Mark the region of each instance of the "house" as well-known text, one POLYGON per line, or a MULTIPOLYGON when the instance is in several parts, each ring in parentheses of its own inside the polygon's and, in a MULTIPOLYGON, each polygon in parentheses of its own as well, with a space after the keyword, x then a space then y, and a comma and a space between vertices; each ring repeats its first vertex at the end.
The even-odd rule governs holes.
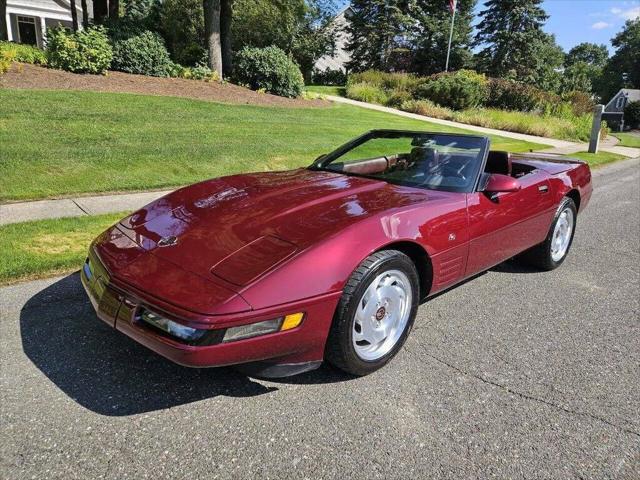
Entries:
POLYGON ((609 125, 623 129, 624 123, 624 110, 627 105, 632 102, 636 102, 640 101, 640 89, 621 89, 606 105, 604 110, 603 119, 607 121, 609 125))
POLYGON ((317 60, 314 66, 315 70, 323 72, 327 70, 335 71, 339 70, 346 73, 346 65, 351 59, 350 53, 347 49, 350 37, 347 28, 349 24, 349 19, 353 13, 351 7, 347 6, 338 13, 328 26, 336 31, 335 48, 333 55, 326 55, 317 60))
MULTIPOLYGON (((8 31, 8 39, 15 42, 36 45, 42 48, 46 37, 46 29, 60 25, 71 28, 72 24, 71 6, 69 0, 7 0, 6 16, 8 31)), ((77 18, 81 21, 82 17, 81 1, 76 1, 77 18)), ((88 0, 87 7, 89 18, 93 18, 93 8, 92 1, 88 0)))

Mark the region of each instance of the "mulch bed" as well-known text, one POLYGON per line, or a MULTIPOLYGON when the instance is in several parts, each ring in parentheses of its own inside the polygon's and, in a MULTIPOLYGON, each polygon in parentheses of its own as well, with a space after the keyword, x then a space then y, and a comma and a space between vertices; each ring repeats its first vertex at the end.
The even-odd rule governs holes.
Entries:
POLYGON ((173 78, 160 78, 109 71, 106 75, 76 74, 60 70, 46 68, 28 64, 14 64, 10 70, 0 77, 0 88, 46 89, 51 90, 78 90, 102 92, 129 93, 152 95, 181 97, 225 103, 288 107, 310 107, 327 106, 328 102, 320 100, 291 99, 257 92, 228 83, 210 82, 173 78))

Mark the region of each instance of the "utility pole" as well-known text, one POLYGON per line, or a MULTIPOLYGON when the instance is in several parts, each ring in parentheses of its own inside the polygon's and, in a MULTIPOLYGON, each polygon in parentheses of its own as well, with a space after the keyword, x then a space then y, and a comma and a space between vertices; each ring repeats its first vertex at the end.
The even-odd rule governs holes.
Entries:
POLYGON ((450 5, 452 12, 452 17, 450 31, 448 46, 446 59, 445 72, 447 72, 449 67, 450 54, 454 27, 455 16, 457 3, 457 0, 450 0, 450 5))

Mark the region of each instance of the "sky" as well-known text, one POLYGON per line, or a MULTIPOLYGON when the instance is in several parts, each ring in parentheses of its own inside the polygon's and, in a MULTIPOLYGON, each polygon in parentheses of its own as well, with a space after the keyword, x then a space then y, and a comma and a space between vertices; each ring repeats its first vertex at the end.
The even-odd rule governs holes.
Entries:
MULTIPOLYGON (((610 41, 615 34, 620 31, 626 20, 640 17, 640 0, 544 0, 543 7, 550 17, 545 25, 545 31, 554 34, 558 43, 566 52, 581 42, 591 42, 606 45, 612 53, 610 41)), ((478 0, 478 12, 482 9, 483 0, 478 0)), ((348 1, 338 0, 341 4, 346 5, 348 1)))

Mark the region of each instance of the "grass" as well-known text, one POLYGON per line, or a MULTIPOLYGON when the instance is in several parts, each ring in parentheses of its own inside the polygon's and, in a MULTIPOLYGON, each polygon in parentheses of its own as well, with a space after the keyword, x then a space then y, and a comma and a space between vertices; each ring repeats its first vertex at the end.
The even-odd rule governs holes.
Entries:
POLYGON ((306 91, 311 92, 327 95, 340 96, 345 96, 345 86, 334 86, 312 85, 308 85, 304 87, 306 91))
MULTIPOLYGON (((106 93, 0 89, 0 202, 68 196, 86 193, 143 190, 177 186, 208 178, 249 171, 282 170, 309 165, 317 157, 367 130, 375 128, 393 128, 431 131, 466 132, 462 130, 345 105, 334 105, 324 108, 291 108, 220 104, 179 98, 106 93)), ((518 152, 542 148, 542 145, 499 137, 491 137, 493 148, 518 152)))
POLYGON ((640 133, 633 134, 626 132, 617 132, 611 134, 620 140, 619 146, 640 148, 640 133))
POLYGON ((91 241, 101 232, 124 216, 124 213, 115 214, 34 221, 0 226, 0 285, 75 271, 81 267, 91 241))
POLYGON ((569 158, 576 158, 587 162, 590 167, 596 167, 600 166, 616 161, 627 158, 625 156, 613 153, 607 152, 600 152, 596 154, 585 152, 581 152, 570 154, 565 156, 569 158))

